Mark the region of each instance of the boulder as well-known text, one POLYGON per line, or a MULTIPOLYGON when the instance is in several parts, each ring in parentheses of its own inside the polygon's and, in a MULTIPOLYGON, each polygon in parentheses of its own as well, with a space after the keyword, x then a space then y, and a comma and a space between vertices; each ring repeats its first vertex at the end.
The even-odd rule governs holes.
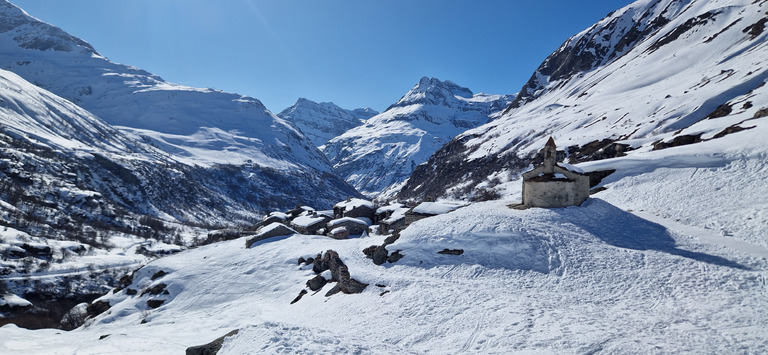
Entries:
POLYGON ((307 281, 306 286, 312 291, 316 291, 322 288, 327 282, 327 280, 323 277, 320 275, 318 275, 313 278, 307 281))
POLYGON ((207 344, 197 346, 193 346, 186 349, 186 355, 214 355, 218 353, 222 346, 225 338, 238 334, 239 330, 233 330, 225 335, 216 339, 213 341, 207 344))

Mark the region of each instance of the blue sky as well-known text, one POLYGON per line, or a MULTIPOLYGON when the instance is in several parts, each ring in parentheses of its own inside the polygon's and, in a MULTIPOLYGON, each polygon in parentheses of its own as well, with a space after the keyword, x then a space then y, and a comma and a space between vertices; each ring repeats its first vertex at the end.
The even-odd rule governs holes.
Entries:
POLYGON ((542 61, 568 38, 593 24, 610 12, 632 2, 628 0, 547 0, 529 1, 507 0, 271 0, 131 0, 127 1, 97 0, 10 0, 33 16, 62 28, 92 44, 100 53, 114 61, 142 68, 173 82, 198 87, 207 87, 257 97, 275 114, 303 97, 316 101, 331 101, 345 108, 370 107, 380 111, 395 102, 424 76, 453 81, 474 91, 495 94, 511 94, 518 91, 542 61))

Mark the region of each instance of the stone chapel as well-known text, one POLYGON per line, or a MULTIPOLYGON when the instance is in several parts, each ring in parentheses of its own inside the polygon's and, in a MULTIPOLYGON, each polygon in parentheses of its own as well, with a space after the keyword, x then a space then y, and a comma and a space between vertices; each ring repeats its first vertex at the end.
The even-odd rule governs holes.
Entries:
POLYGON ((543 163, 522 174, 523 180, 523 205, 527 207, 558 207, 577 206, 584 202, 589 196, 589 177, 575 167, 556 161, 557 152, 554 140, 551 136, 540 153, 543 157, 543 163))

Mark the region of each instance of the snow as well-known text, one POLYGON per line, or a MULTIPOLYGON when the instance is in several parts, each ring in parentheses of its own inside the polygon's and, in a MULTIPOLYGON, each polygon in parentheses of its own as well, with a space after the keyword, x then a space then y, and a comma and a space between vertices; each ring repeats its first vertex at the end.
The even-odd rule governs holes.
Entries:
POLYGON ((33 304, 32 303, 14 294, 4 294, 0 296, 0 307, 6 306, 11 308, 16 307, 27 307, 33 304))
POLYGON ((258 231, 259 234, 265 234, 271 232, 276 229, 281 228, 286 228, 290 231, 292 229, 288 227, 281 223, 277 222, 273 222, 268 225, 261 227, 258 231))
POLYGON ((464 206, 465 204, 460 203, 446 202, 423 202, 413 208, 413 212, 423 214, 433 215, 437 215, 447 213, 455 210, 464 206))
POLYGON ((492 114, 503 109, 513 97, 504 95, 473 94, 469 89, 461 87, 449 81, 442 82, 438 79, 425 77, 398 101, 385 111, 369 119, 362 125, 355 127, 332 139, 319 148, 328 156, 336 172, 365 195, 371 197, 389 197, 396 193, 416 166, 426 161, 432 154, 458 134, 467 129, 479 126, 489 121, 492 114))
POLYGON ((356 198, 352 198, 347 201, 343 201, 336 204, 333 208, 342 208, 346 211, 350 211, 356 208, 362 207, 366 207, 370 209, 374 209, 375 207, 373 202, 363 199, 356 198))
POLYGON ((371 224, 370 220, 368 218, 362 217, 352 218, 354 217, 342 217, 344 218, 335 219, 328 222, 328 227, 331 228, 347 222, 363 225, 370 226, 371 224))
POLYGON ((290 222, 297 226, 303 227, 307 227, 320 222, 327 220, 327 218, 323 216, 302 215, 295 218, 290 222))
POLYGON ((61 352, 102 353, 111 349, 131 353, 181 353, 186 347, 206 343, 236 328, 241 332, 225 341, 222 353, 239 353, 245 349, 273 352, 361 352, 394 351, 417 353, 580 353, 600 349, 610 352, 727 352, 737 348, 747 352, 761 352, 768 344, 768 301, 765 297, 768 262, 762 249, 756 251, 703 237, 664 218, 651 221, 599 198, 592 198, 579 208, 513 210, 503 201, 476 203, 450 213, 420 220, 402 232, 400 239, 387 249, 399 249, 405 257, 393 265, 376 266, 359 251, 380 241, 383 236, 338 241, 326 237, 297 235, 244 249, 242 239, 205 246, 154 261, 135 274, 132 287, 140 291, 163 282, 169 292, 159 309, 147 309, 146 296, 106 295, 113 307, 85 327, 69 332, 51 330, 27 331, 11 325, 0 328, 0 352, 50 353, 51 349, 61 352), (361 294, 324 297, 324 291, 307 295, 291 306, 290 302, 313 274, 310 269, 296 266, 295 258, 312 256, 323 249, 336 249, 355 279, 371 284, 361 294), (463 255, 443 255, 436 252, 445 249, 464 249, 463 255), (150 279, 159 269, 169 273, 159 280, 150 279))

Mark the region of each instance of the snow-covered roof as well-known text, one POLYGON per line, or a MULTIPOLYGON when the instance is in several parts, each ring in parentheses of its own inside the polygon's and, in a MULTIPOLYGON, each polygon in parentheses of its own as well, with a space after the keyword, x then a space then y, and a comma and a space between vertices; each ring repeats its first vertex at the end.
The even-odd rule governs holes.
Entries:
POLYGON ((584 171, 580 168, 570 164, 562 162, 558 162, 557 165, 560 167, 573 172, 584 174, 584 171))
POLYGON ((303 215, 293 219, 291 222, 294 225, 302 227, 307 227, 315 224, 324 222, 324 221, 328 220, 328 217, 323 215, 303 215))
POLYGON ((376 208, 373 202, 366 200, 357 198, 353 198, 348 201, 338 202, 333 208, 344 208, 345 212, 359 207, 367 207, 371 209, 376 208))
POLYGON ((371 221, 366 218, 362 218, 342 217, 344 218, 335 219, 328 222, 329 229, 344 223, 347 222, 369 226, 371 221))
POLYGON ((436 215, 447 213, 455 210, 459 208, 464 206, 463 204, 443 202, 424 202, 413 208, 413 212, 421 214, 425 214, 436 215))
POLYGON ((284 228, 291 231, 292 233, 296 233, 294 230, 287 226, 281 223, 275 222, 272 223, 266 226, 261 227, 258 232, 258 234, 265 234, 273 231, 280 228, 284 228))
POLYGON ((281 220, 286 220, 288 219, 288 215, 282 212, 272 212, 270 213, 264 217, 264 220, 271 218, 277 218, 281 220))
POLYGON ((396 203, 391 203, 391 204, 380 207, 376 210, 376 214, 378 214, 388 212, 392 212, 405 208, 402 204, 398 203, 394 202, 396 203))

